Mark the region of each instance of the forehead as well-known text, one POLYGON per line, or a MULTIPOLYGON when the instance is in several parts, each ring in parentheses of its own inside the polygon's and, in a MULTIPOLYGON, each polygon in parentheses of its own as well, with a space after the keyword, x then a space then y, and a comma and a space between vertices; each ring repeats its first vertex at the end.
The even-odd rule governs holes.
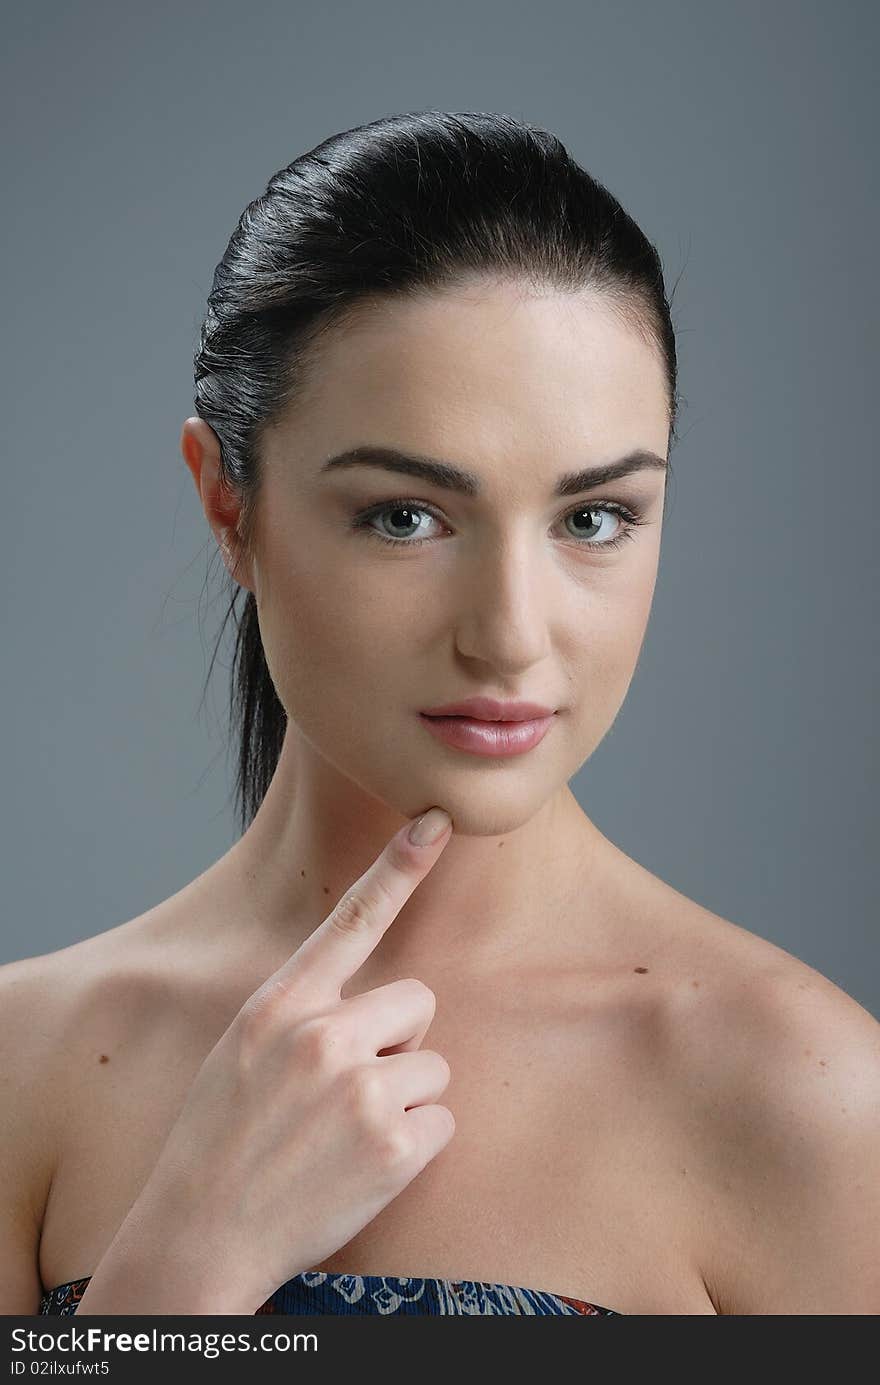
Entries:
POLYGON ((402 299, 378 298, 358 306, 344 324, 330 330, 316 347, 310 361, 308 387, 294 407, 296 429, 322 449, 365 442, 418 445, 422 450, 477 460, 519 447, 533 456, 536 444, 564 453, 616 454, 641 445, 665 453, 668 442, 668 407, 664 367, 655 349, 596 295, 482 282, 402 299))

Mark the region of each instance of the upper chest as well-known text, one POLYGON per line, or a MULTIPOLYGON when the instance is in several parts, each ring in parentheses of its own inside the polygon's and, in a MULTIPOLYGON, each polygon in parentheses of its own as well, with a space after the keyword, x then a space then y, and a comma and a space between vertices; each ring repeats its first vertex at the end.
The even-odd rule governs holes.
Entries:
MULTIPOLYGON (((422 1045, 444 1054, 453 1076, 442 1098, 457 1118, 454 1139, 361 1232, 314 1269, 383 1275, 472 1279, 546 1289, 630 1313, 715 1313, 700 1273, 693 1194, 698 1161, 667 1085, 673 1080, 667 1060, 658 1058, 669 1020, 659 993, 634 990, 628 999, 597 986, 591 998, 577 977, 544 976, 525 988, 503 985, 438 993, 437 1013, 422 1045)), ((172 998, 154 983, 140 983, 101 984, 64 1054, 57 1160, 40 1244, 40 1273, 46 1288, 92 1273, 150 1174, 203 1058, 234 1016, 195 993, 182 1005, 179 978, 172 998)))

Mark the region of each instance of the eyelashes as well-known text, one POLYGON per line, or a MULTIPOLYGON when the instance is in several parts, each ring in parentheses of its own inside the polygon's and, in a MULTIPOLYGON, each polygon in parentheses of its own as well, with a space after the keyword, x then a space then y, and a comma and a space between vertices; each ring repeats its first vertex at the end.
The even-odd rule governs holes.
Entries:
MULTIPOLYGON (((595 552, 619 549, 624 542, 633 537, 637 527, 646 522, 642 509, 637 506, 631 507, 617 501, 603 501, 578 505, 564 515, 563 520, 580 515, 614 514, 622 521, 613 537, 600 541, 593 539, 579 541, 576 535, 572 535, 575 546, 595 552)), ((354 517, 351 527, 388 546, 400 549, 421 547, 425 544, 436 542, 436 538, 393 538, 372 527, 372 520, 388 512, 403 510, 411 514, 427 514, 442 524, 442 518, 430 505, 404 497, 380 502, 354 517)))

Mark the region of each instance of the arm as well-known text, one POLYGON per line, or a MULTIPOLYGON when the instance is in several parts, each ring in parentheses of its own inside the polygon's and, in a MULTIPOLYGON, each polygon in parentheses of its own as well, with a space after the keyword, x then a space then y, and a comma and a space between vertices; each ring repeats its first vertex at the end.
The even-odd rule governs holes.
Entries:
POLYGON ((713 1051, 726 1086, 719 1099, 715 1175, 703 1227, 708 1253, 702 1274, 718 1311, 723 1314, 873 1315, 880 1313, 880 1024, 853 999, 815 971, 799 963, 771 977, 762 977, 740 991, 732 1046, 729 1025, 718 1026, 726 1046, 722 1055, 716 1039, 713 1051))
MULTIPOLYGON (((38 1315, 42 1292, 39 1247, 58 1149, 56 1118, 64 1103, 63 1076, 53 1054, 63 1048, 79 999, 59 965, 57 952, 0 965, 0 1280, 0 1315, 38 1315)), ((151 1314, 254 1313, 259 1305, 243 1298, 239 1287, 207 1262, 205 1248, 185 1242, 181 1249, 162 1228, 184 1226, 183 1207, 175 1207, 173 1195, 147 1183, 95 1270, 77 1308, 77 1314, 151 1314)))
POLYGON ((0 1315, 37 1315, 42 1291, 39 1269, 39 1246, 43 1216, 51 1183, 53 1148, 51 1132, 52 1100, 47 1078, 51 1042, 48 1019, 52 1002, 46 958, 29 958, 0 966, 0 1182, 0 1315))
POLYGON ((185 1208, 177 1202, 170 1190, 149 1179, 96 1267, 77 1308, 77 1317, 90 1314, 109 1315, 204 1315, 219 1314, 254 1315, 261 1304, 248 1296, 222 1266, 213 1266, 200 1245, 185 1237, 182 1246, 173 1242, 167 1228, 185 1224, 185 1208))

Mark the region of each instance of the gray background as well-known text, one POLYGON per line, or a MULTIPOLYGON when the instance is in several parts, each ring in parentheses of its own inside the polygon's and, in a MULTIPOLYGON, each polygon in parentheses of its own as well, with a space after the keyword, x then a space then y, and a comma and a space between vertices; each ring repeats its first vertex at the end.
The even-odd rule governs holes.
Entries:
POLYGON ((625 851, 686 895, 804 959, 880 1017, 877 953, 877 460, 875 443, 878 204, 876 71, 879 6, 868 3, 606 3, 136 4, 7 5, 3 25, 3 384, 3 906, 0 962, 53 950, 133 917, 178 890, 226 850, 236 836, 225 736, 229 638, 200 712, 201 691, 221 610, 218 581, 204 589, 211 535, 177 443, 192 402, 191 357, 212 274, 239 214, 273 172, 331 133, 392 112, 427 108, 502 110, 554 131, 638 221, 662 255, 678 336, 683 404, 653 616, 629 696, 610 734, 571 783, 590 816, 625 851))

